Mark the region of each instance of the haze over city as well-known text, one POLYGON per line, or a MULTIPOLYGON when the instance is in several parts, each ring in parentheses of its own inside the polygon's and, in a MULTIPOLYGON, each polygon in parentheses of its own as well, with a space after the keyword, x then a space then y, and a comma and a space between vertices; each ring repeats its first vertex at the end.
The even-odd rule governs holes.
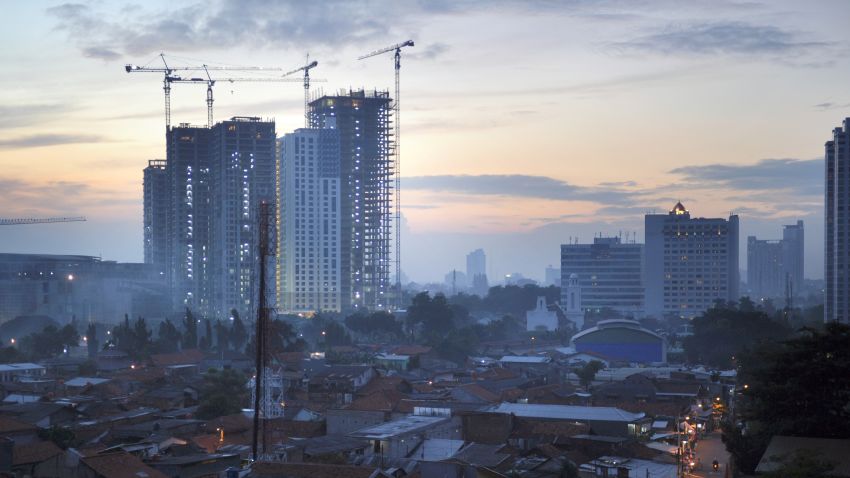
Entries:
MULTIPOLYGON (((91 254, 118 261, 141 262, 142 194, 140 171, 149 159, 164 158, 162 88, 156 76, 126 75, 123 63, 155 64, 160 52, 194 63, 297 67, 308 53, 320 62, 313 88, 329 93, 345 87, 393 89, 391 56, 358 61, 356 57, 402 38, 413 38, 418 45, 403 57, 402 80, 404 152, 402 165, 403 271, 412 281, 436 281, 453 268, 463 269, 465 253, 480 247, 487 251, 490 277, 516 272, 541 280, 545 266, 558 263, 558 246, 574 236, 589 242, 596 233, 643 235, 643 216, 647 211, 665 212, 680 200, 695 216, 726 217, 732 212, 741 216, 741 252, 748 235, 779 239, 782 226, 803 218, 806 224, 806 278, 823 278, 823 143, 850 106, 847 53, 849 5, 845 2, 579 2, 314 2, 93 2, 87 3, 17 2, 4 5, 0 122, 0 206, 7 217, 86 215, 89 222, 63 225, 59 234, 45 225, 3 229, 3 251, 91 254)), ((280 133, 304 124, 301 84, 220 84, 216 89, 216 120, 243 114, 274 118, 280 133)), ((205 123, 204 88, 178 84, 173 91, 173 122, 205 123)))

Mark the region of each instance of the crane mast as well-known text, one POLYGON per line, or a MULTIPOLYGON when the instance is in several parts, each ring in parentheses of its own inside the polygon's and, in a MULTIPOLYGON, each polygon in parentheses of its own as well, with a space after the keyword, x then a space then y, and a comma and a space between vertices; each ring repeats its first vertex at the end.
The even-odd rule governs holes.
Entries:
MULTIPOLYGON (((309 75, 309 70, 316 67, 319 63, 317 61, 309 62, 309 54, 307 57, 307 64, 285 73, 283 77, 302 71, 304 72, 303 80, 304 92, 304 104, 305 124, 305 128, 309 127, 309 116, 308 112, 310 83, 311 79, 309 75)), ((313 80, 317 82, 322 80, 313 80)))
POLYGON ((394 123, 395 186, 395 239, 396 307, 400 309, 402 305, 401 282, 401 251, 400 230, 401 208, 401 172, 400 167, 401 163, 400 142, 401 131, 400 110, 400 82, 401 52, 402 48, 415 46, 412 39, 407 41, 371 52, 358 58, 360 60, 390 52, 394 52, 395 92, 395 98, 393 103, 394 123))

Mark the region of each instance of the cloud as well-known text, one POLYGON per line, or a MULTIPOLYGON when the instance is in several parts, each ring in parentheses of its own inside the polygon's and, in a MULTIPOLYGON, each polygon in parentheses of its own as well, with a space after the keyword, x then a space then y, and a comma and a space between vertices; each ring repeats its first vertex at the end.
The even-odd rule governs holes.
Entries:
POLYGON ((427 45, 422 49, 417 49, 413 52, 407 54, 405 57, 416 60, 433 60, 449 51, 450 47, 444 43, 438 42, 427 45))
POLYGON ((36 124, 55 118, 76 109, 76 108, 66 104, 5 104, 0 106, 0 129, 9 129, 36 124))
POLYGON ((829 101, 814 105, 813 104, 813 108, 820 111, 827 111, 837 109, 842 109, 850 107, 850 103, 837 103, 829 101))
POLYGON ((814 49, 829 46, 830 43, 819 41, 806 41, 800 38, 800 34, 767 25, 757 25, 741 22, 715 22, 711 23, 694 23, 687 25, 676 25, 659 32, 652 33, 624 42, 611 43, 609 47, 622 52, 636 52, 655 53, 667 55, 707 55, 790 56, 800 56, 814 49))
POLYGON ((803 196, 820 196, 823 192, 823 160, 817 159, 808 160, 792 159, 765 159, 754 164, 744 165, 715 164, 700 166, 688 166, 674 169, 669 173, 683 176, 685 188, 726 188, 738 191, 784 191, 803 196))
POLYGON ((136 206, 140 204, 140 191, 117 187, 113 189, 94 186, 83 182, 46 180, 42 181, 31 181, 0 177, 0 190, 4 191, 0 198, 0 208, 5 216, 18 217, 45 215, 66 215, 70 216, 85 215, 94 212, 102 213, 108 210, 119 217, 126 215, 128 206, 136 206))
POLYGON ((588 201, 612 204, 621 204, 630 202, 635 193, 621 188, 591 188, 573 185, 551 177, 514 174, 516 175, 442 175, 407 177, 402 179, 402 188, 408 190, 422 190, 473 195, 488 195, 508 197, 530 198, 563 201, 588 201))
POLYGON ((83 48, 82 52, 85 57, 90 58, 101 59, 105 61, 113 61, 118 60, 121 56, 119 53, 109 49, 100 47, 93 46, 83 48))
POLYGON ((0 149, 17 149, 81 143, 95 143, 107 141, 103 137, 95 135, 69 134, 39 134, 6 139, 0 139, 0 149))

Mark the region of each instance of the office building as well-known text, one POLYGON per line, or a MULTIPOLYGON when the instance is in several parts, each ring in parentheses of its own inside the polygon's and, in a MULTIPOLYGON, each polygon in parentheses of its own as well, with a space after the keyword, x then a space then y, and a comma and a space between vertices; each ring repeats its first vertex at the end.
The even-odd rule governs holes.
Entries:
MULTIPOLYGON (((629 316, 642 316, 644 309, 644 291, 642 281, 642 261, 643 245, 631 242, 623 243, 619 237, 596 237, 592 244, 561 244, 561 284, 569 284, 571 276, 576 275, 581 292, 581 306, 586 311, 599 311, 603 309, 612 309, 629 316)), ((570 303, 564 288, 562 289, 561 305, 570 303)))
POLYGON ((657 317, 672 316, 690 318, 695 317, 714 305, 716 301, 737 301, 739 297, 739 249, 738 245, 739 225, 738 215, 731 215, 728 219, 716 218, 693 218, 680 202, 667 214, 650 214, 645 216, 645 233, 646 237, 644 278, 646 313, 657 317))
POLYGON ((392 101, 387 92, 358 90, 323 96, 309 103, 309 116, 311 128, 323 128, 333 119, 332 127, 338 130, 340 155, 340 253, 341 259, 340 270, 342 310, 354 308, 386 309, 395 303, 395 289, 390 267, 398 262, 392 249, 395 182, 395 168, 393 150, 391 113, 392 101))
POLYGON ((750 294, 756 299, 795 297, 800 295, 802 288, 804 259, 803 255, 804 237, 804 230, 803 221, 797 221, 796 225, 786 225, 783 229, 783 240, 760 240, 753 236, 748 237, 747 248, 747 284, 750 294))
POLYGON ((825 143, 825 308, 824 312, 826 321, 838 321, 850 324, 850 249, 850 117, 843 121, 842 127, 833 129, 833 139, 825 143))
POLYGON ((165 279, 168 257, 167 251, 168 245, 167 226, 169 202, 168 197, 168 179, 165 160, 150 160, 143 173, 143 231, 144 263, 152 265, 165 279))
MULTIPOLYGON (((205 254, 210 269, 206 276, 209 282, 210 316, 225 317, 235 308, 243 316, 251 316, 260 290, 256 286, 258 277, 259 205, 262 201, 273 205, 275 198, 276 139, 274 121, 263 121, 257 117, 233 117, 214 126, 211 131, 211 171, 210 198, 211 206, 209 250, 205 254)), ((273 305, 274 287, 267 291, 268 302, 273 305)), ((273 283, 274 273, 270 270, 269 283, 273 283)), ((268 220, 271 225, 275 219, 273 215, 268 220)))
POLYGON ((562 283, 561 276, 561 269, 557 268, 550 265, 545 268, 545 275, 544 286, 552 286, 561 287, 562 283))
POLYGON ((466 255, 466 276, 472 293, 483 297, 487 294, 489 287, 486 271, 486 256, 484 251, 479 248, 466 255))
POLYGON ((285 313, 301 313, 317 311, 340 311, 342 306, 340 265, 341 261, 340 246, 341 218, 339 162, 340 164, 339 130, 325 128, 321 129, 298 129, 293 133, 284 135, 280 142, 278 202, 278 255, 277 282, 278 310, 285 313))

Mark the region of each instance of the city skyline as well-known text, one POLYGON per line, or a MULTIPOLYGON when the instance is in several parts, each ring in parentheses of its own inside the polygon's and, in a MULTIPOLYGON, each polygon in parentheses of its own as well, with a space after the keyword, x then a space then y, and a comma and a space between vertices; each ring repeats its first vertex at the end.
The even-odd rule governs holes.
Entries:
MULTIPOLYGON (((847 116, 850 98, 840 87, 849 67, 839 62, 848 33, 837 27, 850 6, 839 2, 821 2, 805 11, 796 3, 693 2, 683 6, 673 2, 545 3, 375 4, 398 20, 384 24, 359 4, 320 4, 298 14, 309 28, 297 30, 287 3, 216 2, 203 12, 189 2, 165 15, 166 5, 23 3, 8 5, 9 17, 27 18, 4 29, 10 49, 2 54, 12 68, 2 79, 5 119, 0 125, 4 216, 87 215, 90 222, 63 225, 59 235, 49 225, 4 229, 4 252, 93 254, 120 261, 142 262, 142 190, 138 172, 149 160, 165 158, 161 84, 153 77, 127 76, 122 64, 146 62, 162 51, 178 57, 225 63, 296 67, 308 52, 321 63, 312 75, 329 81, 315 84, 328 94, 347 86, 390 89, 393 67, 388 57, 356 62, 357 56, 411 36, 418 44, 402 58, 404 273, 415 281, 439 280, 448 270, 461 267, 466 253, 480 247, 486 251, 491 282, 512 271, 541 280, 545 266, 557 262, 559 247, 570 236, 589 241, 595 233, 637 232, 642 243, 642 215, 651 209, 661 213, 680 200, 705 217, 741 216, 741 236, 776 238, 780 226, 802 219, 807 225, 805 277, 823 277, 823 135, 847 116), (492 29, 469 29, 485 23, 492 29)), ((275 118, 279 136, 303 125, 302 89, 295 85, 227 85, 216 88, 216 120, 244 114, 275 118)), ((174 87, 174 123, 204 124, 203 90, 189 84, 174 87)))

